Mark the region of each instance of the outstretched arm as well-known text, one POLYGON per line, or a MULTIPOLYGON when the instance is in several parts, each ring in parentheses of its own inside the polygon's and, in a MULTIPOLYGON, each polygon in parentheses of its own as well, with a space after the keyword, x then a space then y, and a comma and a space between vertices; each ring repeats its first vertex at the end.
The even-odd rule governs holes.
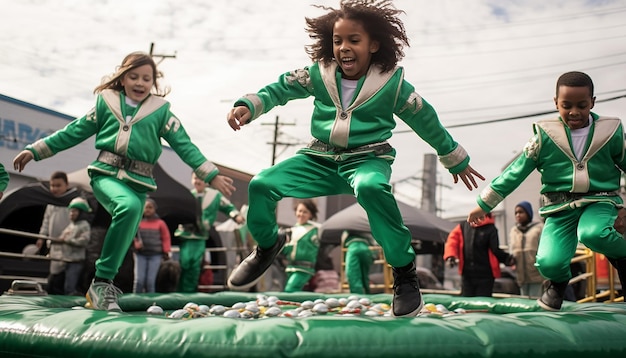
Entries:
POLYGON ((236 106, 229 111, 227 115, 227 121, 230 127, 235 131, 240 130, 242 126, 246 124, 251 118, 251 111, 245 106, 236 106))
POLYGON ((465 169, 457 174, 453 174, 454 181, 455 185, 459 181, 459 177, 470 191, 474 190, 472 189, 477 187, 476 177, 484 181, 485 180, 484 176, 479 173, 475 170, 468 164, 465 169))
POLYGON ((24 150, 18 154, 14 159, 13 161, 13 165, 15 170, 18 170, 18 172, 22 172, 28 162, 35 158, 32 152, 28 150, 24 150))
POLYGON ((467 221, 468 222, 474 224, 478 224, 483 221, 484 217, 485 217, 486 213, 480 206, 478 206, 472 210, 468 216, 467 221))
POLYGON ((236 189, 233 184, 233 179, 222 175, 218 175, 212 179, 209 185, 223 194, 227 196, 231 196, 236 189))

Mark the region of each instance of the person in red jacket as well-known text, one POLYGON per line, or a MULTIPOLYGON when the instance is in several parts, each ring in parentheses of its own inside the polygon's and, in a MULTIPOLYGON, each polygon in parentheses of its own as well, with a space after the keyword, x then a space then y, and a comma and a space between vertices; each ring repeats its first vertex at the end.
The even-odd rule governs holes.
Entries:
POLYGON ((495 280, 501 276, 499 264, 501 262, 510 267, 515 264, 514 258, 499 247, 499 239, 493 216, 489 213, 482 222, 476 225, 464 221, 460 223, 449 233, 444 250, 444 259, 449 268, 457 265, 461 276, 461 296, 471 297, 478 296, 491 297, 495 280))
POLYGON ((170 259, 171 245, 171 237, 169 229, 165 221, 158 216, 157 211, 157 203, 151 198, 147 198, 144 207, 143 217, 140 223, 137 234, 134 239, 134 276, 133 293, 152 293, 156 292, 156 283, 157 277, 162 261, 170 259))

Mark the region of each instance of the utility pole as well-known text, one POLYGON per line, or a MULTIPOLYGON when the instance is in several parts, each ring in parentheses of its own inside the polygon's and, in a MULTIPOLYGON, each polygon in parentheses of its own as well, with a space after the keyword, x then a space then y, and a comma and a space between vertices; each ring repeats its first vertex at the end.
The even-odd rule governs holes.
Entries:
MULTIPOLYGON (((421 209, 427 212, 437 215, 439 209, 437 203, 437 189, 443 187, 444 185, 437 182, 437 156, 434 154, 425 154, 424 157, 422 188, 421 209)), ((418 266, 429 267, 433 273, 442 284, 444 281, 444 268, 443 255, 438 254, 436 255, 418 255, 417 260, 418 266)))
POLYGON ((150 45, 150 48, 149 55, 154 58, 160 58, 160 59, 157 63, 157 65, 167 58, 176 58, 176 53, 175 51, 173 55, 158 54, 154 54, 154 43, 153 41, 150 45))
POLYGON ((295 125, 295 123, 283 123, 279 122, 279 116, 277 115, 273 124, 267 123, 262 123, 262 125, 274 125, 274 130, 273 141, 266 144, 272 144, 272 158, 271 163, 272 167, 275 164, 277 156, 277 145, 290 146, 295 145, 300 143, 295 143, 279 142, 278 139, 280 132, 279 130, 280 126, 289 125, 295 125))

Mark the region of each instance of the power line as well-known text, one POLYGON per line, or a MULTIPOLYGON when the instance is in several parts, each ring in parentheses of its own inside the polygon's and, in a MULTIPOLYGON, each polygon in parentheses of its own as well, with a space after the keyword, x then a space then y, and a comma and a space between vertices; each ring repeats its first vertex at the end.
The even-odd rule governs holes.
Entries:
MULTIPOLYGON (((475 122, 471 122, 451 125, 446 125, 446 128, 456 128, 487 124, 490 124, 515 120, 541 116, 558 112, 559 111, 553 110, 544 111, 527 114, 523 115, 513 116, 496 119, 475 122)), ((624 95, 616 96, 614 97, 600 100, 596 100, 596 103, 601 102, 607 102, 623 98, 626 98, 626 94, 624 95)), ((411 133, 415 132, 411 129, 406 130, 402 130, 394 131, 394 134, 411 133)))

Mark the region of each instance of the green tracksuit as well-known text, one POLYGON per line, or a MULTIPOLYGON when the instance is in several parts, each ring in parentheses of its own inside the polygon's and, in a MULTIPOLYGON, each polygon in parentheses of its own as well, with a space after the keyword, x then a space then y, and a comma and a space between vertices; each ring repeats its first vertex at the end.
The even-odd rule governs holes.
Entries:
MULTIPOLYGON (((181 123, 170 111, 170 104, 161 97, 150 95, 136 107, 128 105, 124 94, 113 90, 104 90, 97 96, 96 105, 88 114, 69 123, 66 127, 25 147, 33 153, 35 160, 42 160, 78 144, 95 134, 95 149, 113 153, 131 160, 141 161, 149 165, 155 165, 162 151, 161 139, 165 139, 182 160, 193 169, 196 174, 206 182, 210 182, 218 173, 216 166, 207 160, 197 147, 192 143, 181 123)), ((156 190, 157 185, 153 177, 134 173, 130 167, 118 167, 96 160, 88 166, 92 189, 96 198, 112 217, 111 224, 107 231, 100 257, 96 262, 96 276, 106 279, 114 279, 131 244, 141 219, 147 192, 156 190)))
POLYGON ((291 232, 290 239, 283 249, 283 253, 287 260, 287 266, 285 270, 287 274, 287 281, 284 290, 286 292, 302 291, 304 287, 315 274, 315 265, 319 249, 320 241, 318 234, 319 225, 312 222, 308 222, 302 225, 298 224, 291 228, 291 232))
POLYGON ((300 150, 296 155, 262 171, 254 177, 249 186, 248 228, 260 247, 266 248, 275 244, 278 229, 275 214, 278 201, 285 197, 306 198, 340 194, 353 194, 368 214, 373 235, 381 245, 388 261, 394 267, 404 267, 416 258, 411 245, 411 236, 403 221, 389 183, 395 152, 386 142, 396 125, 394 115, 402 120, 438 152, 442 164, 453 173, 459 173, 467 167, 470 159, 464 149, 456 143, 439 121, 435 110, 415 92, 414 87, 403 79, 404 72, 401 66, 383 74, 378 67, 372 66, 367 74, 359 80, 354 97, 347 108, 343 108, 341 102, 341 74, 335 63, 328 66, 316 63, 309 67, 283 74, 276 82, 238 100, 234 105, 245 105, 251 110, 253 119, 292 99, 314 97, 314 108, 311 120, 311 132, 315 140, 309 147, 300 150))
POLYGON ((206 188, 204 192, 199 193, 193 188, 191 191, 201 207, 201 217, 196 226, 200 230, 195 230, 188 227, 181 226, 175 231, 175 236, 180 238, 180 245, 179 262, 181 266, 181 274, 179 284, 179 292, 196 292, 202 268, 202 261, 205 251, 205 242, 209 237, 209 232, 215 221, 219 211, 231 217, 237 216, 239 212, 234 205, 217 190, 210 188, 206 188))
POLYGON ((479 206, 488 213, 522 183, 527 176, 535 169, 541 173, 543 206, 539 210, 545 221, 537 253, 536 266, 543 277, 555 282, 565 282, 571 278, 570 263, 579 242, 592 250, 613 259, 626 258, 626 241, 613 227, 617 214, 617 208, 623 202, 618 193, 621 175, 626 166, 623 126, 619 118, 601 117, 592 112, 589 133, 582 158, 577 158, 572 149, 570 129, 558 118, 534 123, 534 135, 526 145, 522 154, 485 188, 477 199, 479 206))
POLYGON ((370 235, 365 233, 361 234, 345 232, 342 236, 342 243, 346 250, 344 262, 345 264, 345 273, 349 287, 351 293, 360 294, 370 293, 370 281, 369 277, 370 269, 374 259, 370 247, 377 244, 370 235))

